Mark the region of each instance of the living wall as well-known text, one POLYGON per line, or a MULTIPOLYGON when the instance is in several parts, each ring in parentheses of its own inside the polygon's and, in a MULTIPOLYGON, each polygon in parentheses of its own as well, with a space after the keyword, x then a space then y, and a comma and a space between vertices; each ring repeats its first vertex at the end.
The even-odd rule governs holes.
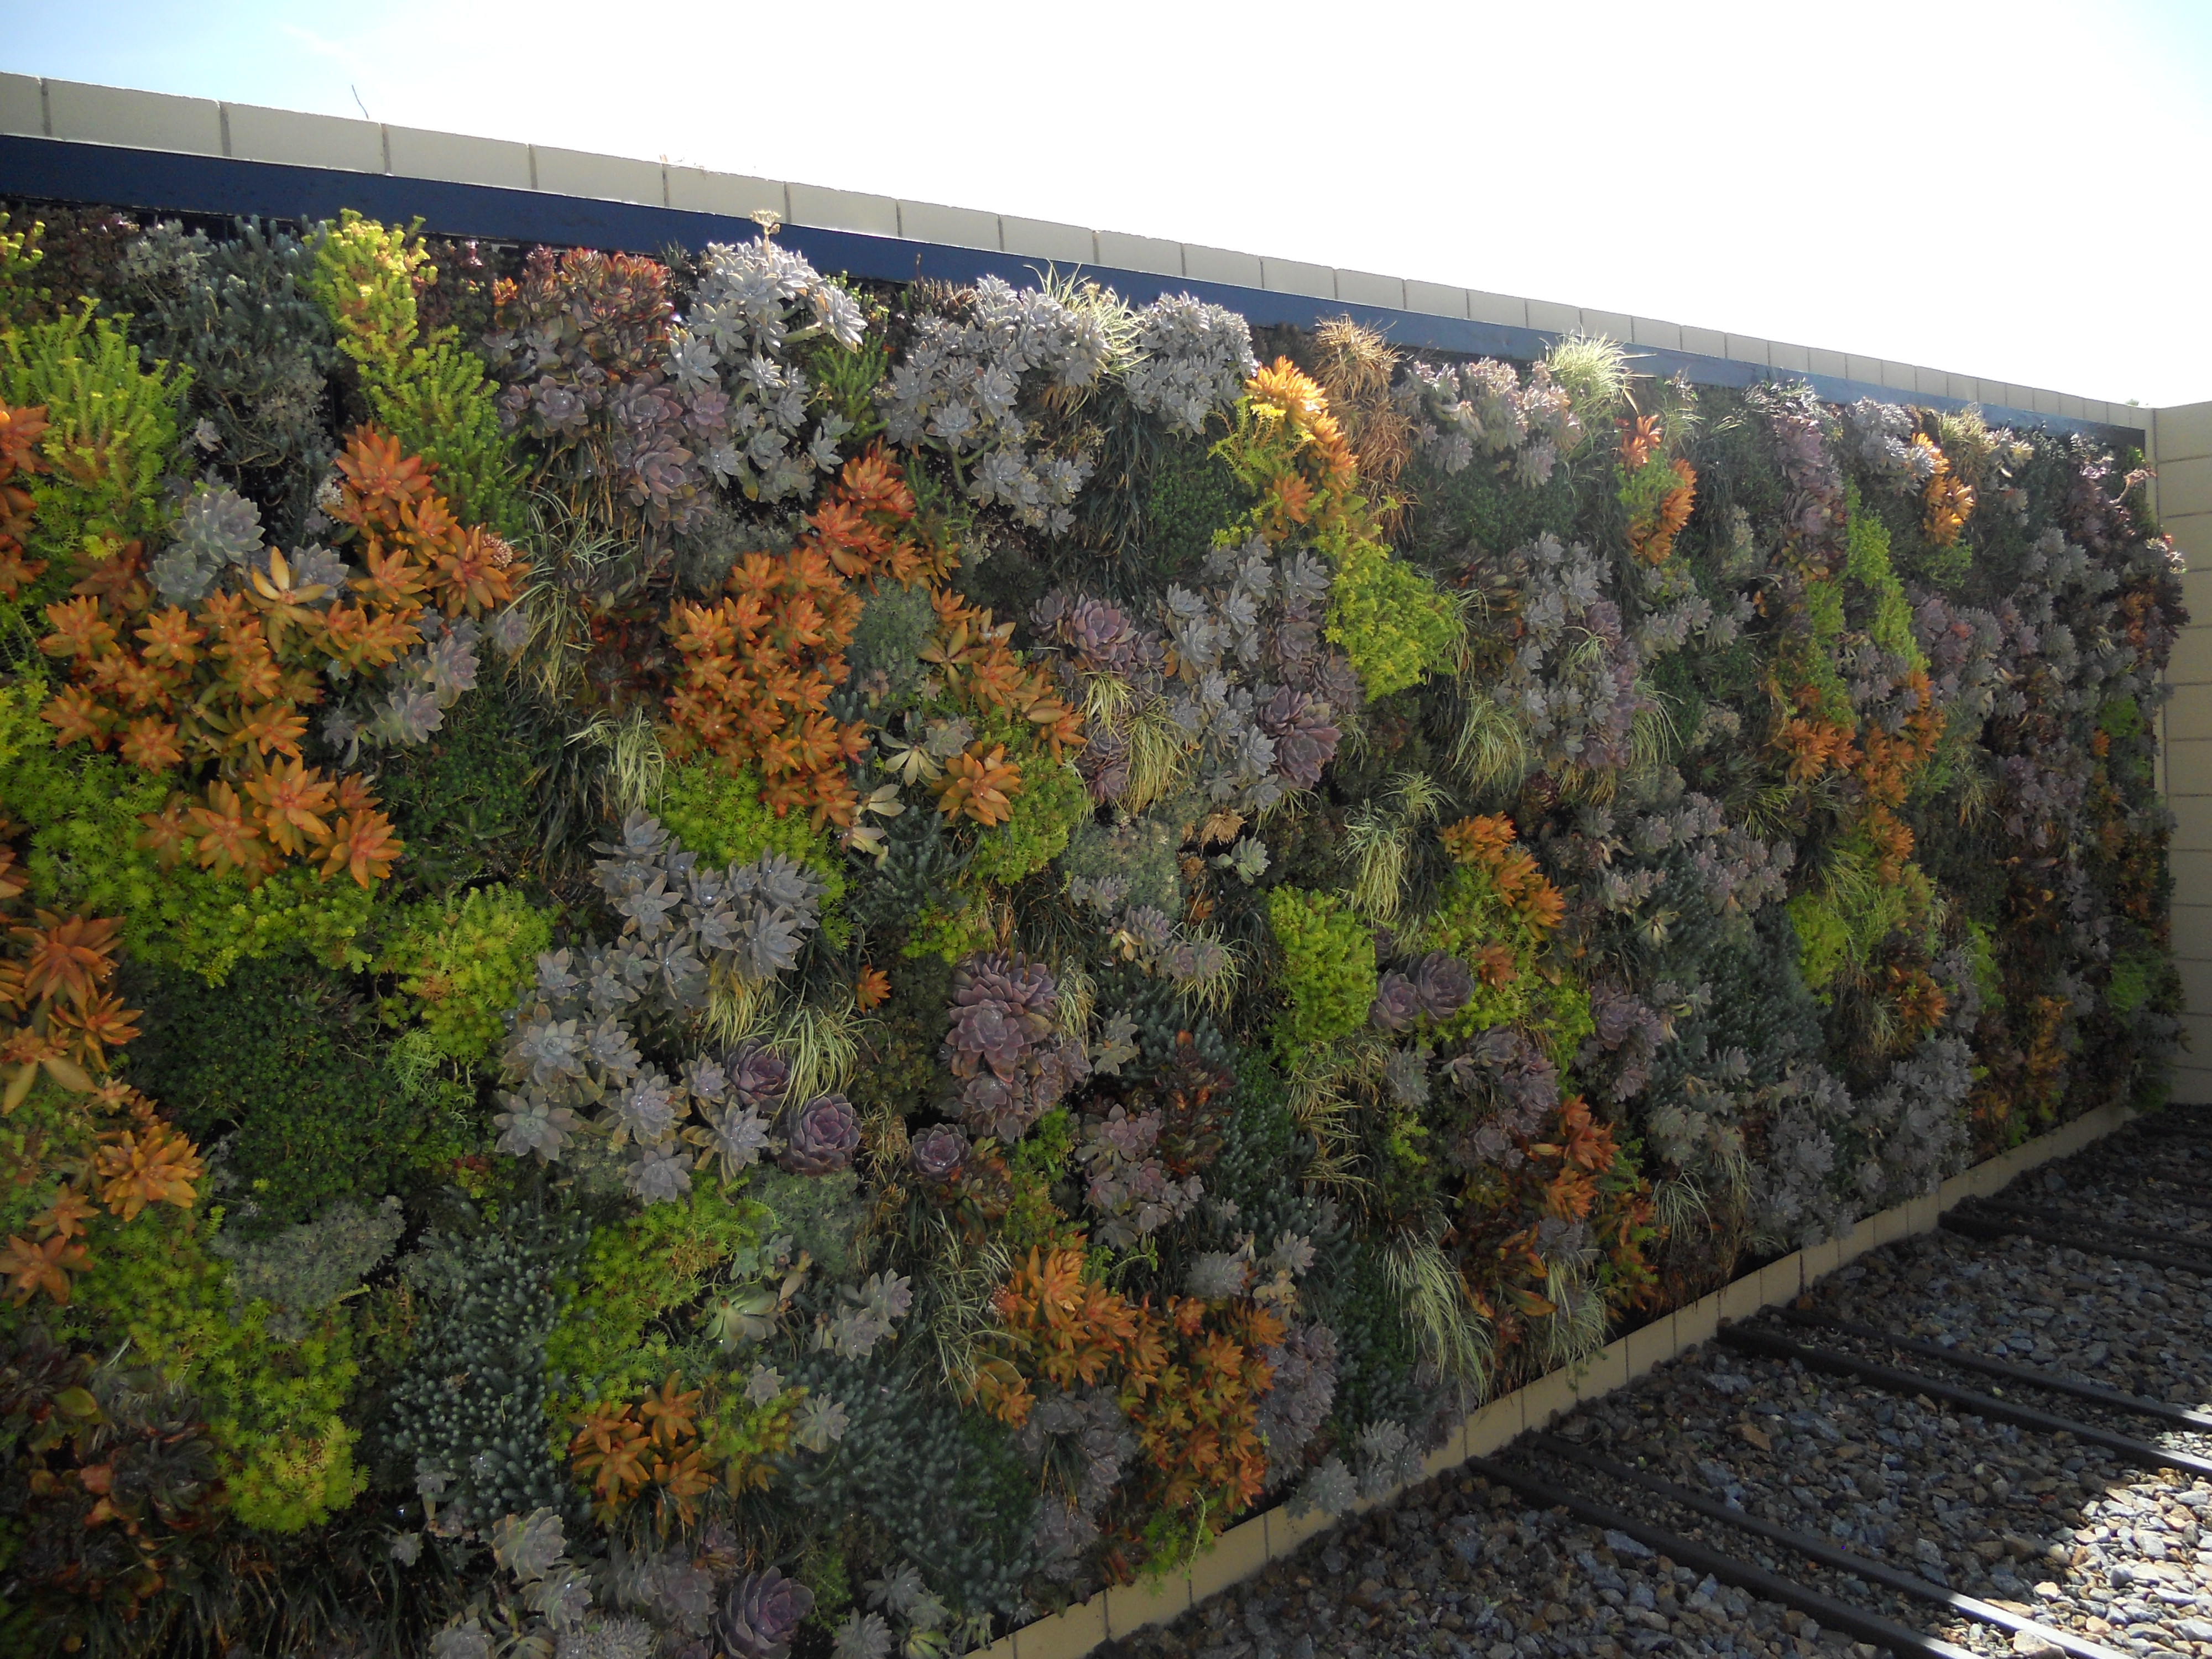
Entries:
POLYGON ((1398 1480, 1472 1403, 2070 1115, 2158 1099, 2179 1023, 2152 730, 2180 590, 2135 456, 1954 412, 1653 379, 1617 343, 1571 337, 1526 363, 1406 352, 1347 321, 1271 332, 1188 296, 1136 307, 1081 280, 893 288, 822 274, 772 238, 666 258, 438 240, 373 222, 198 226, 18 207, 0 246, 0 902, 6 905, 0 1643, 13 1650, 931 1658, 1121 1580, 1176 1567, 1256 1505, 1343 1506, 1398 1480))

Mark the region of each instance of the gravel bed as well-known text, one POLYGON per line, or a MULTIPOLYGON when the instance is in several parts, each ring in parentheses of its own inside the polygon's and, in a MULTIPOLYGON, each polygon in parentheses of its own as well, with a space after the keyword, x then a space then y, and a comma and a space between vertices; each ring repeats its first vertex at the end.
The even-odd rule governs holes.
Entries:
MULTIPOLYGON (((2143 1470, 2095 1447, 1711 1344, 1577 1411, 1557 1431, 1701 1494, 2131 1655, 2212 1659, 2212 1482, 2182 1472, 2143 1470)), ((1620 1534, 1600 1532, 1469 1474, 1454 1474, 1355 1518, 1166 1626, 1106 1644, 1106 1659, 1369 1659, 1432 1654, 1462 1659, 1712 1655, 1749 1659, 1875 1659, 1877 1649, 1678 1566, 1620 1534)), ((1801 1304, 1875 1328, 2164 1401, 2212 1409, 2212 1277, 2013 1238, 1984 1242, 1941 1231, 1875 1250, 1831 1278, 1801 1304)), ((2008 1188, 2004 1198, 2080 1218, 2212 1242, 2212 1116, 2195 1114, 2185 1135, 2134 1128, 2008 1188)), ((2036 1643, 1805 1562, 1765 1542, 1522 1443, 1505 1455, 1610 1506, 1993 1659, 2039 1652, 2036 1643)), ((1841 1348, 2157 1443, 2212 1457, 2212 1434, 2177 1433, 2158 1420, 1864 1345, 1832 1331, 1782 1328, 1793 1341, 1841 1348)))
POLYGON ((1560 1511, 1536 1511, 1508 1489, 1473 1476, 1443 1476, 1352 1521, 1165 1627, 1144 1631, 1099 1650, 1111 1659, 1375 1659, 1382 1656, 1437 1654, 1461 1659, 1528 1659, 1552 1655, 1613 1659, 1659 1652, 1729 1659, 1869 1659, 1883 1652, 1657 1557, 1632 1539, 1578 1524, 1560 1511))

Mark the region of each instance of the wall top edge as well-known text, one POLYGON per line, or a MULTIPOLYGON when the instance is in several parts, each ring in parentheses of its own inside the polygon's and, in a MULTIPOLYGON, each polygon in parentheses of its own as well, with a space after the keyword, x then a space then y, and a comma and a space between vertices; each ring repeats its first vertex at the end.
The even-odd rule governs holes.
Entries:
POLYGON ((758 210, 777 213, 801 252, 863 241, 838 268, 890 281, 926 276, 956 281, 1071 265, 1108 282, 1138 304, 1173 289, 1229 304, 1255 322, 1304 324, 1347 313, 1407 347, 1528 356, 1577 328, 1614 335, 1649 373, 1685 372, 1698 384, 1747 385, 1772 378, 1807 379, 1825 399, 1906 398, 1937 410, 1978 406, 2001 422, 2147 443, 2150 410, 1856 356, 1410 279, 1228 252, 1140 236, 644 161, 397 127, 383 124, 0 72, 0 143, 9 146, 10 188, 24 195, 172 211, 307 216, 268 203, 290 196, 412 218, 453 234, 655 249, 672 240, 711 240, 751 234, 758 210), (655 192, 648 202, 567 192, 580 167, 655 192), (765 198, 741 215, 673 205, 670 175, 683 174, 684 199, 732 208, 746 191, 765 198), (322 135, 376 133, 380 155, 313 142, 322 135), (528 152, 529 188, 488 157, 528 152), (997 246, 976 246, 975 226, 994 228, 997 246), (49 152, 35 164, 14 165, 24 148, 49 152), (964 228, 959 242, 938 240, 956 220, 964 228), (393 135, 404 134, 406 155, 395 167, 393 135), (238 153, 256 147, 313 161, 238 153), (1475 319, 1525 315, 1526 325, 1475 319), (641 214, 671 228, 649 234, 641 214), (617 226, 647 240, 626 244, 617 226), (410 186, 396 206, 392 185, 410 186))

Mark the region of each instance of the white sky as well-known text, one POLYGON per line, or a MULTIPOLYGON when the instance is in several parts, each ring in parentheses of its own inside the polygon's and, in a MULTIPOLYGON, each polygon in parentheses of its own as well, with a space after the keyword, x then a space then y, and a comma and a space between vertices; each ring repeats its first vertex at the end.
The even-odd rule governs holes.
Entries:
POLYGON ((1631 313, 2107 398, 2164 404, 2212 398, 2206 171, 2212 163, 2212 0, 1643 0, 1642 3, 691 3, 367 0, 352 6, 16 0, 0 41, 0 69, 326 112, 526 140, 1045 218, 1631 313))

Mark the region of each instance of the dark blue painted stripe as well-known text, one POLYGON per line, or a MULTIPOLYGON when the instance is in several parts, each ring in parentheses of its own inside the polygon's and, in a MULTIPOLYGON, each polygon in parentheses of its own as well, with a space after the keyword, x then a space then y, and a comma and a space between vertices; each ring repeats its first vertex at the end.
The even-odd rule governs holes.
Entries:
MULTIPOLYGON (((426 230, 447 235, 652 253, 672 245, 691 248, 757 234, 750 219, 489 185, 468 185, 20 136, 0 136, 0 192, 29 198, 159 211, 271 217, 312 222, 348 207, 388 222, 422 219, 426 230)), ((1164 294, 1188 293, 1235 310, 1254 324, 1310 326, 1325 319, 1348 316, 1403 346, 1528 360, 1540 356, 1557 336, 1540 331, 1148 273, 1085 265, 1082 270, 1140 307, 1164 294)), ((1018 283, 1035 280, 1045 262, 1025 256, 796 225, 780 232, 781 239, 823 270, 895 283, 931 278, 964 283, 991 274, 1018 283)), ((1839 403, 1866 397, 1943 410, 1966 408, 1967 401, 1827 375, 1780 373, 1743 362, 1654 347, 1632 347, 1639 369, 1668 376, 1680 369, 1694 383, 1741 387, 1771 378, 1808 380, 1822 398, 1839 403)), ((1984 404, 1991 423, 2088 434, 2105 442, 2145 444, 2143 429, 1984 404)))

